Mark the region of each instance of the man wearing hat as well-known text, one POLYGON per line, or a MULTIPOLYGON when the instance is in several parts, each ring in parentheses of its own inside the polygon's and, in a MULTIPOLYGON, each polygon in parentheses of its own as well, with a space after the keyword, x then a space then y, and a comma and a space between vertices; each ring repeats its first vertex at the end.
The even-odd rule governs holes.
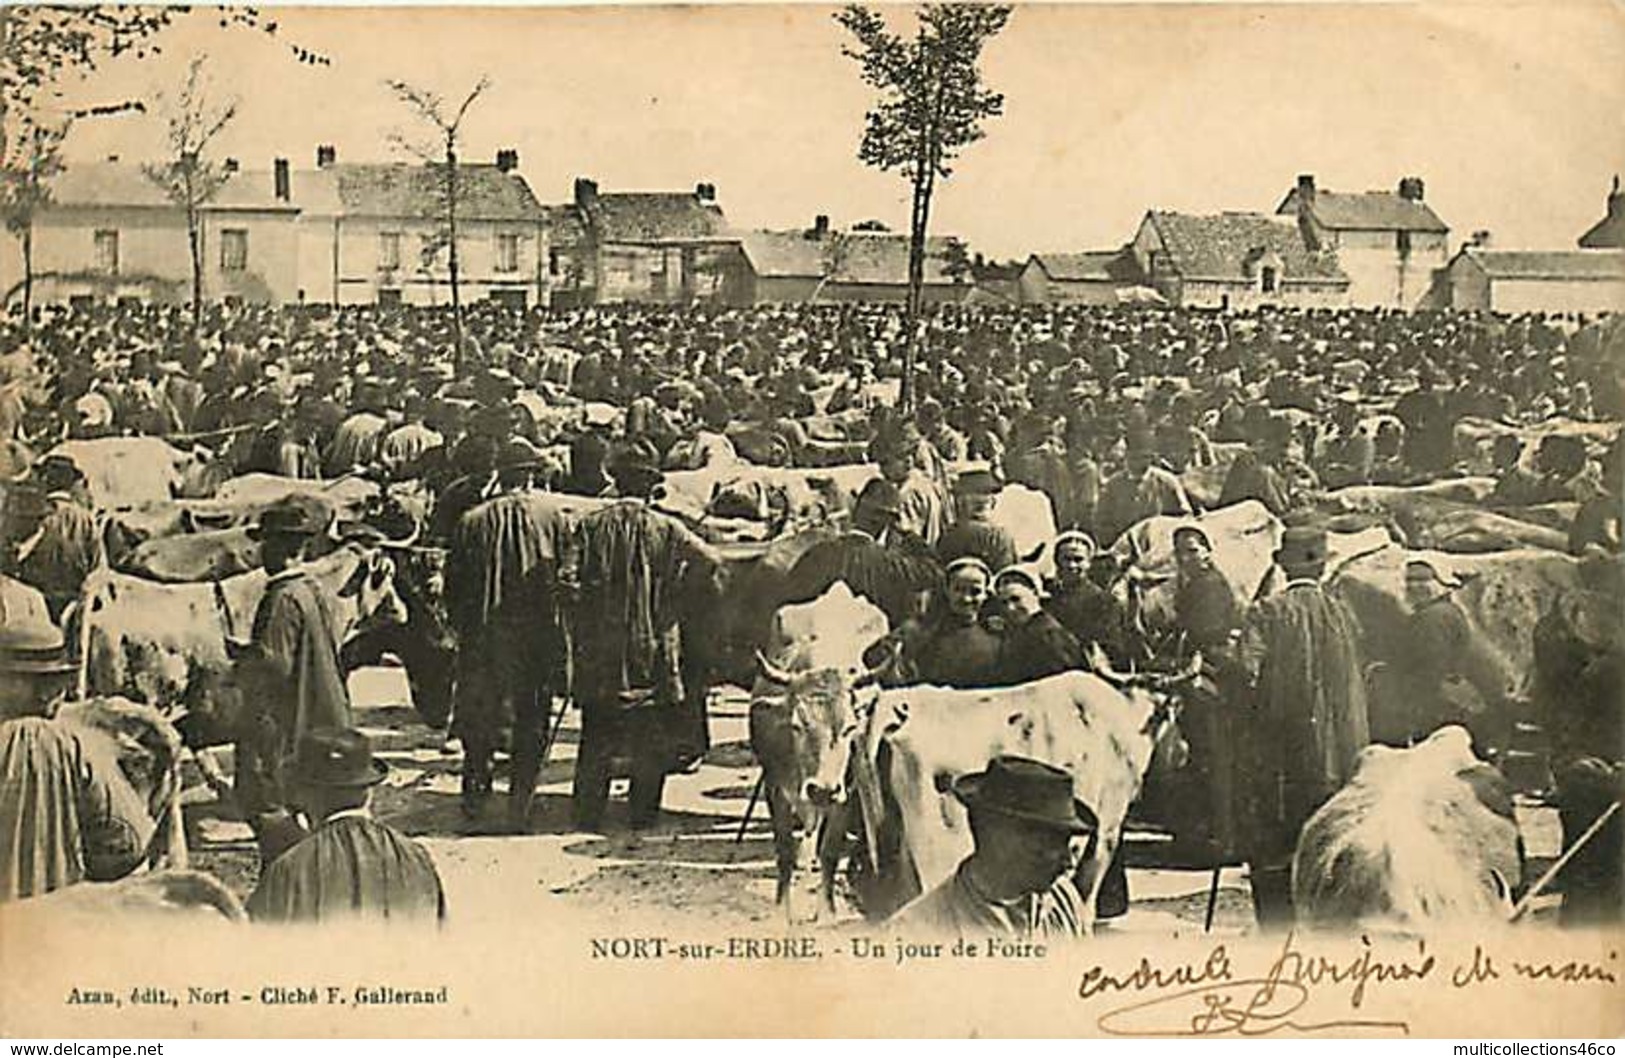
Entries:
POLYGON ((974 850, 950 877, 897 913, 893 921, 903 932, 963 937, 1072 938, 1081 935, 1084 901, 1070 879, 1075 841, 1093 842, 1099 823, 1089 807, 1074 797, 1071 776, 1053 765, 1017 756, 995 757, 984 771, 960 776, 952 785, 952 793, 967 809, 974 850))
POLYGON ((330 476, 340 476, 361 467, 369 466, 376 460, 380 444, 389 426, 385 411, 387 401, 385 388, 381 382, 370 378, 360 378, 355 385, 352 398, 353 412, 340 423, 330 442, 326 458, 326 469, 330 476))
POLYGON ((34 473, 44 491, 45 512, 31 543, 20 548, 18 578, 37 588, 45 595, 52 619, 59 622, 67 606, 79 598, 85 578, 96 566, 100 557, 100 536, 95 516, 86 495, 84 475, 72 460, 62 455, 47 455, 38 466, 34 473))
POLYGON ((1516 680, 1513 672, 1497 657, 1481 632, 1476 632, 1456 596, 1463 583, 1441 574, 1434 564, 1421 558, 1407 561, 1404 572, 1405 593, 1410 612, 1400 641, 1401 656, 1372 719, 1373 733, 1380 741, 1402 743, 1424 738, 1445 723, 1467 726, 1479 751, 1504 748, 1512 732, 1504 727, 1517 712, 1511 700, 1516 680))
POLYGON ((131 785, 114 774, 118 762, 89 751, 73 727, 48 719, 71 687, 77 667, 67 658, 62 633, 41 618, 25 616, 0 622, 0 902, 36 896, 86 880, 112 880, 126 875, 140 863, 156 831, 155 822, 131 785))
POLYGON ((497 495, 474 506, 461 517, 449 542, 445 594, 448 614, 457 638, 457 682, 453 729, 463 746, 462 794, 465 813, 476 817, 491 791, 492 755, 512 731, 512 771, 509 793, 509 823, 515 830, 525 827, 540 765, 541 742, 552 705, 554 687, 563 687, 564 640, 558 572, 569 555, 571 526, 565 514, 533 487, 540 460, 526 445, 510 442, 497 462, 497 495))
POLYGON ((944 533, 937 545, 937 557, 945 564, 966 556, 975 556, 993 569, 1001 569, 1014 563, 1017 558, 1015 542, 1008 530, 992 522, 991 518, 1001 487, 991 469, 973 468, 960 473, 954 487, 956 518, 953 526, 944 533))
POLYGON ((928 547, 937 545, 947 520, 943 497, 938 485, 919 466, 922 441, 914 424, 910 421, 886 426, 871 445, 871 458, 879 467, 881 477, 898 488, 898 528, 919 537, 928 547))
POLYGON ((1152 435, 1143 425, 1130 426, 1127 434, 1124 466, 1109 478, 1102 487, 1097 512, 1097 524, 1101 541, 1115 541, 1122 532, 1143 519, 1160 515, 1179 516, 1192 514, 1192 507, 1181 481, 1164 467, 1156 466, 1152 435))
POLYGON ((1285 576, 1285 589, 1256 603, 1245 619, 1237 648, 1237 661, 1250 693, 1253 731, 1249 750, 1256 816, 1250 842, 1250 882, 1260 927, 1285 927, 1291 925, 1290 864, 1299 833, 1311 814, 1351 776, 1359 752, 1371 741, 1358 624, 1346 604, 1325 591, 1322 584, 1328 553, 1327 530, 1317 523, 1297 523, 1286 527, 1273 560, 1285 576))
POLYGON ((305 732, 285 768, 291 800, 302 810, 315 829, 266 868, 246 908, 256 922, 328 922, 353 919, 384 919, 394 923, 444 920, 446 911, 443 887, 432 859, 422 846, 369 815, 370 791, 388 775, 388 765, 374 758, 366 736, 352 728, 323 727, 305 732))
POLYGON ((884 611, 894 632, 921 618, 928 600, 941 584, 941 570, 921 539, 898 528, 900 499, 897 486, 883 477, 868 481, 857 498, 849 531, 837 537, 814 544, 791 568, 779 604, 814 601, 838 581, 845 581, 855 594, 867 599, 884 611))
POLYGON ((267 508, 249 535, 259 542, 268 579, 255 615, 250 641, 237 653, 238 675, 244 698, 243 725, 236 747, 236 795, 259 839, 263 862, 270 863, 286 846, 290 822, 280 766, 306 732, 319 727, 348 727, 351 723, 351 707, 341 662, 338 605, 325 586, 303 569, 316 543, 327 531, 333 514, 322 501, 307 495, 291 495, 267 508))
POLYGON ((719 589, 721 559, 678 518, 655 509, 650 501, 663 479, 653 452, 631 444, 610 461, 619 501, 581 518, 578 534, 577 592, 573 662, 574 692, 582 710, 582 731, 572 798, 576 825, 593 831, 601 827, 616 756, 631 758, 630 821, 634 827, 650 826, 657 821, 667 775, 694 765, 708 747, 703 673, 697 672, 683 628, 701 628, 719 589))

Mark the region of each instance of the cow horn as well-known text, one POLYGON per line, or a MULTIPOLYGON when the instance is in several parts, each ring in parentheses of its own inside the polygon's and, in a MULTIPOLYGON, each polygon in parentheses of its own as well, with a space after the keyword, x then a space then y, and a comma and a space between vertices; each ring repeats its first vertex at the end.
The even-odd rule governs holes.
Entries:
POLYGON ((1096 675, 1110 683, 1117 685, 1125 685, 1131 682, 1131 677, 1113 670, 1105 653, 1098 642, 1091 642, 1088 647, 1087 658, 1089 667, 1096 675))
POLYGON ((757 650, 756 655, 759 671, 772 682, 787 685, 792 682, 793 676, 789 671, 771 662, 761 651, 757 650))
POLYGON ((901 656, 902 650, 902 641, 893 641, 889 646, 885 659, 878 665, 867 668, 856 680, 854 686, 861 687, 879 682, 895 667, 901 656))

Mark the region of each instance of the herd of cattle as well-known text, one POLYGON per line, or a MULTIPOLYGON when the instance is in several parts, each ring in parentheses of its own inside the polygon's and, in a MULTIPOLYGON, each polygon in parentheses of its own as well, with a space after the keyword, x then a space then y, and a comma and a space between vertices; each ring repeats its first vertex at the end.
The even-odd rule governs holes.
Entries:
MULTIPOLYGON (((1021 686, 984 690, 889 686, 862 658, 889 630, 881 611, 840 584, 815 602, 780 607, 782 584, 798 556, 830 534, 876 467, 859 462, 789 468, 740 461, 668 473, 660 505, 699 528, 729 560, 724 603, 692 618, 716 678, 754 688, 751 733, 775 834, 781 900, 788 905, 803 847, 816 843, 823 876, 821 911, 833 911, 833 880, 844 859, 864 913, 878 919, 946 877, 971 847, 964 811, 948 792, 952 780, 1007 752, 1064 766, 1100 820, 1100 835, 1079 878, 1091 898, 1122 839, 1123 826, 1149 772, 1180 764, 1179 699, 1198 671, 1116 673, 1104 662, 1021 686)), ((227 787, 207 750, 229 742, 240 704, 232 677, 234 643, 247 637, 266 579, 248 529, 264 508, 295 491, 319 495, 337 514, 330 549, 311 569, 340 602, 347 664, 359 665, 393 653, 405 666, 418 712, 438 727, 450 713, 453 650, 439 600, 443 553, 419 542, 433 499, 419 483, 349 477, 323 482, 253 474, 225 480, 205 456, 151 437, 67 441, 59 448, 84 472, 106 553, 61 621, 81 660, 81 695, 113 703, 178 738, 123 736, 126 757, 138 745, 154 817, 177 823, 181 741, 220 790, 227 787)), ((1510 731, 1563 703, 1533 700, 1534 630, 1581 590, 1612 582, 1607 564, 1565 552, 1572 503, 1492 512, 1484 507, 1495 479, 1470 476, 1418 486, 1360 486, 1331 490, 1318 503, 1332 527, 1329 582, 1358 615, 1367 663, 1398 662, 1406 644, 1405 562, 1420 556, 1463 585, 1456 594, 1478 651, 1502 672, 1527 714, 1502 718, 1510 731)), ((1386 916, 1408 926, 1442 914, 1483 912, 1521 884, 1516 828, 1466 791, 1480 763, 1459 729, 1447 729, 1409 749, 1371 747, 1352 786, 1312 822, 1299 853, 1300 915, 1321 922, 1386 916), (1337 878, 1352 862, 1388 864, 1380 882, 1337 878), (1437 827, 1382 826, 1396 812, 1447 820, 1437 827)), ((1234 446, 1218 445, 1218 463, 1185 472, 1184 484, 1203 515, 1144 520, 1107 545, 1125 574, 1116 585, 1147 637, 1173 620, 1173 528, 1195 521, 1212 541, 1214 564, 1243 602, 1268 590, 1282 522, 1254 500, 1212 510, 1234 446)), ((1043 493, 1009 484, 994 511, 1028 561, 1044 569, 1056 522, 1043 493)), ((1372 735, 1397 746, 1413 739, 1402 704, 1372 697, 1372 735)), ((7 615, 48 611, 39 592, 0 576, 0 604, 7 615)), ((1618 426, 1556 421, 1524 429, 1525 442, 1557 429, 1606 446, 1618 426)), ((557 509, 568 518, 611 501, 556 493, 557 509)), ((1467 419, 1467 448, 1511 428, 1467 419)), ((816 463, 853 457, 853 446, 824 440, 816 463)), ((179 825, 169 826, 171 863, 185 864, 179 825)), ((230 896, 204 884, 210 906, 229 907, 230 896)), ((173 899, 174 879, 147 884, 173 899)))

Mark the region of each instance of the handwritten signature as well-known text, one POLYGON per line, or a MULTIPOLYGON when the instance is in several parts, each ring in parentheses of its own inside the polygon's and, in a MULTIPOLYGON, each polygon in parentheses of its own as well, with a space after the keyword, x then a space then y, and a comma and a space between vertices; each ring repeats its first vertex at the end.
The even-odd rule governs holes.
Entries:
POLYGON ((1285 1030, 1302 1033, 1367 1030, 1409 1034, 1408 1022, 1371 1019, 1350 1019, 1308 1023, 1291 1020, 1291 1016, 1307 1003, 1311 991, 1306 986, 1269 977, 1261 977, 1190 989, 1117 1008, 1098 1019, 1101 1031, 1120 1036, 1200 1037, 1233 1033, 1243 1036, 1261 1036, 1285 1030))

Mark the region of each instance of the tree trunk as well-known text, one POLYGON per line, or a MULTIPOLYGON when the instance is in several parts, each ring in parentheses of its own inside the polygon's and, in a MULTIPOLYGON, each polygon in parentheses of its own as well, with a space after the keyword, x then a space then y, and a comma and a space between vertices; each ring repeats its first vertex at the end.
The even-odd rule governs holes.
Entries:
POLYGON ((200 235, 195 207, 188 207, 188 232, 192 271, 192 329, 194 338, 201 332, 202 290, 202 274, 203 268, 200 235))
POLYGON ((28 223, 24 226, 21 235, 21 246, 23 269, 23 281, 22 300, 24 319, 24 334, 32 337, 32 300, 33 268, 32 245, 32 222, 30 218, 28 223))
POLYGON ((464 348, 460 293, 460 272, 457 239, 457 208, 458 196, 457 173, 457 158, 455 149, 447 145, 447 214, 449 245, 449 270, 455 347, 453 358, 454 371, 460 378, 462 374, 464 348))

